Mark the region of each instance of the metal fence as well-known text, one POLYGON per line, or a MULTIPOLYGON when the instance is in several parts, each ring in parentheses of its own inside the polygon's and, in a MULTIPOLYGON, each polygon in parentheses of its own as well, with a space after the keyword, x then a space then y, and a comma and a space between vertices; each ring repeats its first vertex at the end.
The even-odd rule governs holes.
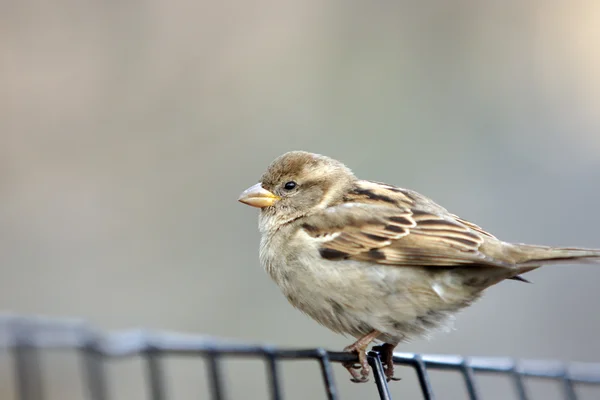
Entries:
MULTIPOLYGON (((270 400, 284 399, 278 361, 285 360, 316 360, 320 369, 325 393, 330 400, 340 399, 333 377, 332 364, 356 360, 355 356, 348 353, 327 351, 323 349, 297 350, 229 343, 211 338, 162 332, 131 331, 112 333, 101 333, 82 321, 61 319, 31 318, 16 316, 0 316, 0 357, 11 356, 14 369, 17 400, 45 400, 43 372, 39 360, 41 351, 75 349, 80 354, 87 396, 89 400, 110 400, 105 361, 109 359, 128 357, 142 357, 145 361, 149 399, 154 400, 169 399, 162 362, 167 356, 182 355, 202 357, 206 360, 211 399, 218 400, 225 399, 225 387, 227 383, 221 370, 223 357, 251 357, 263 359, 266 367, 270 400)), ((514 395, 506 398, 528 399, 525 378, 532 377, 555 380, 561 383, 563 398, 570 400, 577 399, 576 384, 600 385, 600 363, 571 363, 528 361, 517 361, 507 358, 494 358, 424 355, 395 353, 394 364, 411 366, 416 372, 423 399, 434 399, 435 395, 428 372, 433 369, 459 371, 462 375, 468 399, 481 399, 476 383, 476 375, 483 373, 500 374, 511 377, 514 387, 514 395)), ((381 360, 377 352, 371 351, 368 356, 379 399, 392 399, 385 379, 381 360)))

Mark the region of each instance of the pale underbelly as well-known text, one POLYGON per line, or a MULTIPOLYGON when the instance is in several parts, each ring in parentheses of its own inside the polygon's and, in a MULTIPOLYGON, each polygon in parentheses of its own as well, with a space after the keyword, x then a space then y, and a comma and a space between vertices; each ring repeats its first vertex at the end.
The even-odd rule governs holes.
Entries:
POLYGON ((430 272, 420 268, 366 265, 360 262, 333 262, 329 264, 320 262, 318 266, 305 267, 301 265, 273 268, 270 273, 292 305, 333 331, 353 336, 358 338, 374 330, 382 333, 378 339, 385 342, 394 344, 414 338, 428 335, 436 331, 450 329, 454 313, 471 303, 478 296, 473 294, 465 295, 462 291, 461 286, 452 281, 452 276, 431 276, 430 272))

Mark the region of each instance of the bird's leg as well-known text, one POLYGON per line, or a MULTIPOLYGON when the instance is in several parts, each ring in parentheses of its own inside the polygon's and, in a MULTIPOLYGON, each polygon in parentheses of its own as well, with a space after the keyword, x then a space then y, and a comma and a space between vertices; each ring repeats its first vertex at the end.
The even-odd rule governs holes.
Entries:
POLYGON ((343 365, 349 371, 352 376, 351 381, 359 383, 360 382, 367 382, 370 371, 366 355, 366 349, 369 344, 380 335, 380 331, 374 330, 360 338, 353 344, 344 348, 344 352, 352 352, 357 353, 359 360, 359 365, 355 366, 354 362, 344 362, 343 365), (360 372, 356 371, 360 368, 360 372))
POLYGON ((393 351, 396 346, 388 343, 384 343, 383 345, 378 346, 374 346, 372 349, 379 352, 381 356, 384 368, 386 379, 389 383, 390 380, 399 381, 401 378, 394 377, 393 351))

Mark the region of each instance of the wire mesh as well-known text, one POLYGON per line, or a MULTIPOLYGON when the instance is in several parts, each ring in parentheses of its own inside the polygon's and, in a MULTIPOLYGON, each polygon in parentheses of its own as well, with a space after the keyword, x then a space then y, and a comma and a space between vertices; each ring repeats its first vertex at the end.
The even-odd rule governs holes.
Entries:
MULTIPOLYGON (((109 384, 105 364, 108 359, 131 357, 141 357, 144 361, 149 397, 153 400, 168 400, 163 363, 165 357, 179 355, 202 357, 206 360, 211 399, 220 400, 225 399, 225 377, 222 371, 223 358, 240 357, 252 357, 264 360, 270 399, 279 400, 284 398, 278 362, 285 360, 316 360, 320 368, 323 386, 327 399, 335 400, 340 398, 333 376, 332 364, 358 360, 354 354, 328 351, 321 349, 282 349, 265 346, 232 343, 209 337, 165 332, 133 331, 102 333, 80 320, 38 318, 40 317, 0 316, 0 355, 11 355, 15 374, 17 400, 45 400, 43 373, 39 359, 41 350, 77 350, 80 357, 88 400, 111 400, 108 389, 109 384)), ((394 353, 393 364, 411 366, 416 372, 423 399, 436 399, 428 370, 456 371, 462 375, 468 399, 476 400, 481 398, 476 379, 477 374, 488 373, 510 376, 514 387, 514 397, 508 397, 523 400, 529 399, 525 383, 526 378, 531 377, 554 380, 561 383, 563 398, 569 400, 577 400, 576 384, 600 385, 600 363, 564 363, 556 361, 518 361, 508 358, 467 357, 443 355, 424 355, 405 353, 394 353)), ((367 354, 379 399, 392 399, 384 373, 382 362, 378 352, 370 350, 367 354)))

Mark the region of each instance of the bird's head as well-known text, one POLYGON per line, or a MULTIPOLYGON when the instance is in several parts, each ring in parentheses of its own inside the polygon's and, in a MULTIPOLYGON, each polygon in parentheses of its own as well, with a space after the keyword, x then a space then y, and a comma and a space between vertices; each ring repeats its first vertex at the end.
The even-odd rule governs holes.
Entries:
POLYGON ((261 177, 260 182, 245 190, 239 197, 239 201, 248 205, 262 209, 260 214, 272 216, 280 223, 285 223, 308 214, 316 210, 323 209, 342 202, 344 196, 356 179, 350 169, 340 162, 325 156, 301 151, 293 151, 284 154, 274 160, 261 177))

